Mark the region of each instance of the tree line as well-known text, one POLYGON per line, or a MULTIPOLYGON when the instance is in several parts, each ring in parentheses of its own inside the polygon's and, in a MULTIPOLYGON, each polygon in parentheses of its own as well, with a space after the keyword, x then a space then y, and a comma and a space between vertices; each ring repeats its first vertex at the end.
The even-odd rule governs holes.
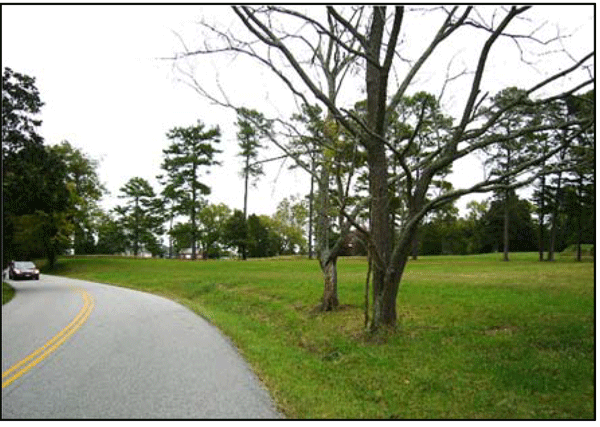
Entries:
MULTIPOLYGON (((3 80, 3 136, 6 143, 3 147, 5 211, 5 252, 8 258, 47 256, 51 263, 69 247, 76 254, 130 254, 136 257, 143 252, 158 257, 220 258, 229 256, 260 257, 294 254, 312 255, 310 244, 325 210, 318 206, 312 214, 310 207, 336 197, 335 190, 326 183, 327 197, 313 191, 302 198, 293 196, 282 200, 272 216, 247 214, 249 183, 255 183, 263 172, 258 150, 269 125, 259 112, 240 109, 237 124, 244 190, 244 210, 235 210, 224 204, 210 204, 204 199, 211 187, 199 181, 200 168, 208 169, 219 164, 215 159, 220 131, 217 127, 206 130, 202 122, 187 128, 177 127, 166 133, 172 144, 164 151, 163 174, 158 177, 164 187, 158 195, 145 178, 133 177, 122 186, 118 196, 125 202, 106 213, 98 205, 106 191, 97 173, 98 162, 66 141, 46 148, 35 130, 41 122, 34 118, 42 104, 32 78, 5 68, 3 80), (259 120, 257 125, 247 117, 259 120), (163 235, 169 244, 163 245, 163 235)), ((588 143, 562 150, 558 155, 562 163, 568 158, 572 168, 541 175, 529 200, 519 198, 515 191, 497 192, 490 199, 468 203, 468 213, 462 217, 452 201, 425 217, 413 242, 411 255, 470 254, 504 251, 538 251, 549 260, 568 246, 594 242, 594 218, 593 169, 580 156, 589 156, 588 143)), ((344 219, 325 215, 329 224, 326 231, 329 249, 339 242, 339 255, 368 255, 368 248, 357 229, 342 236, 344 219)), ((291 143, 300 154, 324 128, 322 111, 314 105, 292 119, 306 125, 307 133, 291 143)), ((420 93, 403 101, 403 111, 423 111, 426 104, 437 112, 438 107, 430 94, 420 93)), ((495 169, 506 165, 505 152, 497 151, 485 161, 495 169)), ((534 155, 539 147, 539 137, 533 147, 502 147, 507 151, 512 148, 519 156, 534 155)), ((591 92, 582 98, 589 102, 572 105, 571 110, 590 115, 591 92)), ((450 123, 439 116, 436 120, 430 119, 423 125, 437 131, 450 123)), ((441 180, 435 187, 451 189, 452 183, 441 180)), ((396 126, 400 129, 407 120, 398 116, 396 126)), ((400 205, 391 215, 401 216, 400 205)), ((514 94, 513 88, 497 96, 514 94)), ((546 150, 550 143, 546 137, 542 141, 546 150)), ((516 116, 513 125, 519 126, 516 116)))
POLYGON ((307 212, 304 201, 292 196, 281 201, 272 216, 247 214, 248 177, 258 177, 263 169, 256 162, 258 144, 254 128, 242 119, 245 115, 258 113, 243 110, 238 121, 241 156, 245 159, 242 174, 245 178, 244 211, 233 209, 224 204, 210 204, 206 199, 211 187, 199 180, 201 173, 219 164, 215 157, 220 151, 216 148, 220 135, 218 127, 208 129, 200 122, 188 127, 175 127, 166 134, 172 145, 163 151, 162 174, 158 176, 163 188, 158 194, 145 177, 132 177, 120 188, 118 198, 123 202, 107 212, 99 204, 107 192, 98 175, 98 162, 67 141, 49 147, 37 131, 42 121, 38 117, 43 103, 33 77, 5 68, 2 80, 3 240, 3 262, 5 267, 10 259, 29 259, 46 257, 52 267, 59 255, 67 253, 82 254, 129 254, 136 256, 145 253, 162 257, 176 257, 188 250, 190 259, 232 256, 268 257, 306 252, 306 239, 303 231, 306 225, 307 212), (165 234, 169 243, 162 245, 165 234))
MULTIPOLYGON (((229 244, 243 259, 255 253, 250 233, 268 240, 267 220, 247 215, 247 198, 262 170, 258 150, 267 143, 277 147, 311 178, 307 201, 308 255, 315 255, 323 272, 324 289, 321 308, 328 311, 337 308, 337 257, 362 246, 368 257, 372 316, 369 322, 373 331, 396 323, 396 302, 406 262, 420 253, 474 253, 499 250, 508 262, 510 250, 538 248, 541 258, 553 259, 554 253, 571 242, 593 241, 594 157, 595 144, 593 75, 590 66, 593 52, 560 65, 527 87, 507 87, 492 95, 484 89, 485 78, 494 71, 486 66, 499 40, 511 40, 522 54, 525 45, 544 48, 561 42, 560 37, 543 42, 530 32, 506 29, 529 13, 530 6, 499 9, 462 6, 432 8, 427 13, 407 7, 363 6, 333 7, 301 9, 282 6, 232 6, 232 12, 244 30, 225 29, 203 22, 199 24, 213 42, 179 53, 173 60, 230 53, 249 57, 273 72, 288 90, 301 110, 291 116, 269 118, 252 108, 232 104, 227 96, 214 95, 190 74, 190 85, 212 102, 236 111, 244 187, 244 210, 231 212, 229 240, 203 240, 203 216, 210 187, 200 177, 218 163, 220 129, 202 124, 173 129, 166 135, 172 143, 163 153, 160 195, 156 196, 143 178, 131 179, 120 192, 127 202, 108 215, 107 229, 122 233, 117 241, 129 242, 133 253, 153 246, 150 235, 169 234, 172 246, 190 244, 192 259, 197 257, 199 247, 203 255, 229 244), (480 35, 472 38, 477 57, 466 71, 452 75, 449 65, 439 94, 412 89, 426 62, 444 52, 442 47, 458 33, 466 30, 480 35), (447 179, 457 161, 473 155, 483 156, 486 175, 466 188, 455 189, 447 179), (400 59, 408 20, 428 22, 431 16, 432 40, 411 60, 400 59), (457 118, 446 114, 441 102, 445 90, 459 76, 469 82, 457 118), (474 193, 494 194, 487 202, 471 205, 467 218, 458 218, 453 203, 462 196, 474 193), (362 91, 353 104, 342 103, 340 95, 357 87, 362 91), (518 198, 516 189, 535 187, 530 201, 518 198), (298 35, 287 32, 297 25, 298 35)), ((12 222, 26 212, 15 207, 12 222)))

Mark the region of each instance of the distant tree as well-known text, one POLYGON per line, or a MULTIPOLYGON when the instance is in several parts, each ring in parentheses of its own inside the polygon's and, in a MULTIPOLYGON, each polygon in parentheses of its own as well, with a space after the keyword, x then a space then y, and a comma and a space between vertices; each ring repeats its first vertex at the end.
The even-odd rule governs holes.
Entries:
MULTIPOLYGON (((521 132, 522 129, 534 128, 540 124, 540 119, 533 102, 528 99, 526 91, 511 87, 501 91, 493 97, 493 107, 487 110, 487 115, 493 117, 498 110, 502 110, 518 101, 522 104, 519 108, 513 108, 509 113, 505 113, 501 119, 496 120, 491 129, 490 138, 500 138, 501 142, 488 146, 489 156, 485 162, 492 167, 490 175, 494 177, 505 177, 502 179, 504 188, 503 195, 504 212, 503 239, 503 261, 509 261, 510 195, 512 185, 515 179, 509 173, 519 165, 530 160, 533 154, 532 144, 536 144, 537 136, 535 132, 521 132), (507 137, 516 133, 520 132, 521 137, 507 137)), ((541 153, 540 159, 546 158, 547 153, 541 153)))
MULTIPOLYGON (((581 262, 581 244, 592 239, 583 237, 586 233, 594 238, 595 232, 595 144, 595 126, 585 129, 578 136, 570 148, 571 178, 568 180, 575 189, 575 195, 577 218, 576 259, 581 262), (585 226, 586 223, 591 225, 585 226)), ((595 123, 595 89, 578 96, 572 96, 567 99, 567 108, 569 116, 595 123)))
POLYGON ((483 227, 485 235, 483 249, 484 252, 493 252, 501 250, 504 254, 505 243, 501 247, 498 242, 504 242, 506 209, 508 208, 509 221, 511 225, 508 235, 508 244, 512 251, 517 252, 527 252, 536 250, 536 237, 535 226, 532 219, 533 206, 526 200, 519 198, 514 191, 510 191, 508 195, 508 203, 506 203, 506 196, 504 190, 500 193, 496 193, 494 198, 490 204, 490 208, 482 220, 483 227))
POLYGON ((221 164, 213 158, 220 151, 212 145, 220 142, 221 131, 217 126, 206 130, 204 124, 199 121, 196 125, 185 127, 176 127, 167 132, 167 138, 172 141, 170 146, 163 151, 164 160, 161 166, 174 190, 172 194, 178 211, 190 218, 192 237, 191 246, 193 259, 197 258, 196 242, 197 238, 197 213, 202 206, 202 196, 210 194, 210 188, 205 184, 199 181, 200 168, 221 164))
POLYGON ((128 238, 125 230, 117 220, 109 213, 103 212, 99 214, 97 229, 98 235, 96 247, 96 253, 103 254, 116 254, 125 252, 127 248, 127 240, 128 238))
MULTIPOLYGON (((256 180, 259 176, 264 174, 262 165, 258 160, 258 150, 262 147, 261 141, 270 126, 270 122, 266 121, 263 115, 255 110, 242 108, 237 111, 238 119, 236 124, 238 128, 237 139, 238 137, 240 151, 238 155, 243 158, 244 164, 241 174, 244 179, 244 203, 243 208, 244 218, 247 218, 248 188, 250 181, 254 179, 253 185, 255 185, 256 180)), ((242 258, 246 260, 246 250, 242 247, 242 258)))
POLYGON ((186 249, 191 248, 192 237, 191 224, 188 222, 174 224, 169 231, 169 236, 173 243, 173 254, 181 254, 182 251, 186 249))
POLYGON ((220 257, 220 251, 219 244, 223 239, 226 223, 232 214, 231 209, 226 205, 221 203, 219 204, 209 204, 205 206, 198 212, 199 227, 199 240, 201 241, 204 254, 210 258, 220 257))
POLYGON ((67 141, 49 148, 62 159, 66 166, 66 180, 70 195, 70 199, 68 216, 74 227, 74 240, 73 244, 75 254, 89 254, 95 252, 95 243, 94 236, 97 232, 95 223, 98 217, 100 209, 98 204, 106 190, 99 178, 97 170, 99 163, 80 150, 74 147, 67 141))
POLYGON ((245 219, 242 211, 235 209, 231 217, 229 217, 225 224, 223 236, 223 242, 225 246, 236 249, 239 255, 241 257, 243 249, 248 244, 248 225, 245 219))
POLYGON ((278 205, 275 212, 272 216, 272 227, 282 240, 283 247, 281 249, 282 254, 291 254, 296 253, 296 248, 301 254, 306 250, 306 241, 304 237, 304 229, 308 215, 306 207, 303 201, 296 197, 292 196, 289 198, 284 198, 278 205))
POLYGON ((115 208, 119 222, 126 235, 134 256, 138 255, 143 246, 147 250, 157 247, 158 235, 163 233, 162 227, 163 219, 160 213, 160 209, 161 203, 157 198, 151 185, 144 179, 140 177, 133 177, 120 190, 120 194, 118 197, 126 200, 126 204, 115 208))

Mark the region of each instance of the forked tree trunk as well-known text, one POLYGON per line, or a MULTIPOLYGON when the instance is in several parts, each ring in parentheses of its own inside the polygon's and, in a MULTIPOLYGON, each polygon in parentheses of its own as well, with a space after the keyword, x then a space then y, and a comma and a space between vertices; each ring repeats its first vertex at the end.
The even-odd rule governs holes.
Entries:
POLYGON ((339 306, 339 302, 337 294, 337 257, 333 257, 324 262, 320 263, 324 279, 324 292, 322 302, 320 309, 323 311, 330 311, 334 310, 339 306))
MULTIPOLYGON (((397 298, 403 274, 412 250, 412 242, 417 232, 417 227, 415 226, 410 230, 405 230, 405 236, 399 244, 400 248, 399 256, 388 265, 383 275, 377 276, 373 275, 373 286, 374 290, 373 296, 373 320, 371 324, 371 330, 375 331, 381 328, 381 326, 394 327, 397 321, 397 298)), ((375 261, 373 266, 375 271, 375 261)))

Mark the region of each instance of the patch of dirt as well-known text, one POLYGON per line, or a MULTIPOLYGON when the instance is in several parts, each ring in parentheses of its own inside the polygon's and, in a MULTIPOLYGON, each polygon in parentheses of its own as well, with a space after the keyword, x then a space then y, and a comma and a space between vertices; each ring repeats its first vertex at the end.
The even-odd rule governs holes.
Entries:
POLYGON ((497 326, 499 327, 495 327, 485 330, 483 333, 488 336, 505 335, 511 335, 517 331, 519 329, 515 326, 497 326))

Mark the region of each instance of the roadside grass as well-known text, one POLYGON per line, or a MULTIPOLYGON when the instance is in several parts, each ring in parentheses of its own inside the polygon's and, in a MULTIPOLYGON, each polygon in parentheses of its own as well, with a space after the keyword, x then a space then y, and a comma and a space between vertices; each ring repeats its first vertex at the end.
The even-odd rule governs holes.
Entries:
POLYGON ((536 254, 514 254, 509 263, 500 261, 500 255, 422 257, 408 264, 398 296, 398 329, 371 335, 364 332, 364 287, 366 267, 365 258, 342 258, 338 264, 340 309, 330 314, 314 311, 322 294, 322 278, 317 262, 304 259, 229 261, 205 261, 153 260, 100 257, 62 258, 50 273, 112 284, 159 294, 181 302, 213 323, 230 337, 269 390, 287 418, 330 419, 589 419, 595 418, 594 263, 574 263, 571 257, 551 263, 538 263, 536 254))
POLYGON ((2 282, 2 305, 3 305, 9 302, 14 296, 15 292, 14 288, 9 285, 8 283, 4 282, 2 282))

